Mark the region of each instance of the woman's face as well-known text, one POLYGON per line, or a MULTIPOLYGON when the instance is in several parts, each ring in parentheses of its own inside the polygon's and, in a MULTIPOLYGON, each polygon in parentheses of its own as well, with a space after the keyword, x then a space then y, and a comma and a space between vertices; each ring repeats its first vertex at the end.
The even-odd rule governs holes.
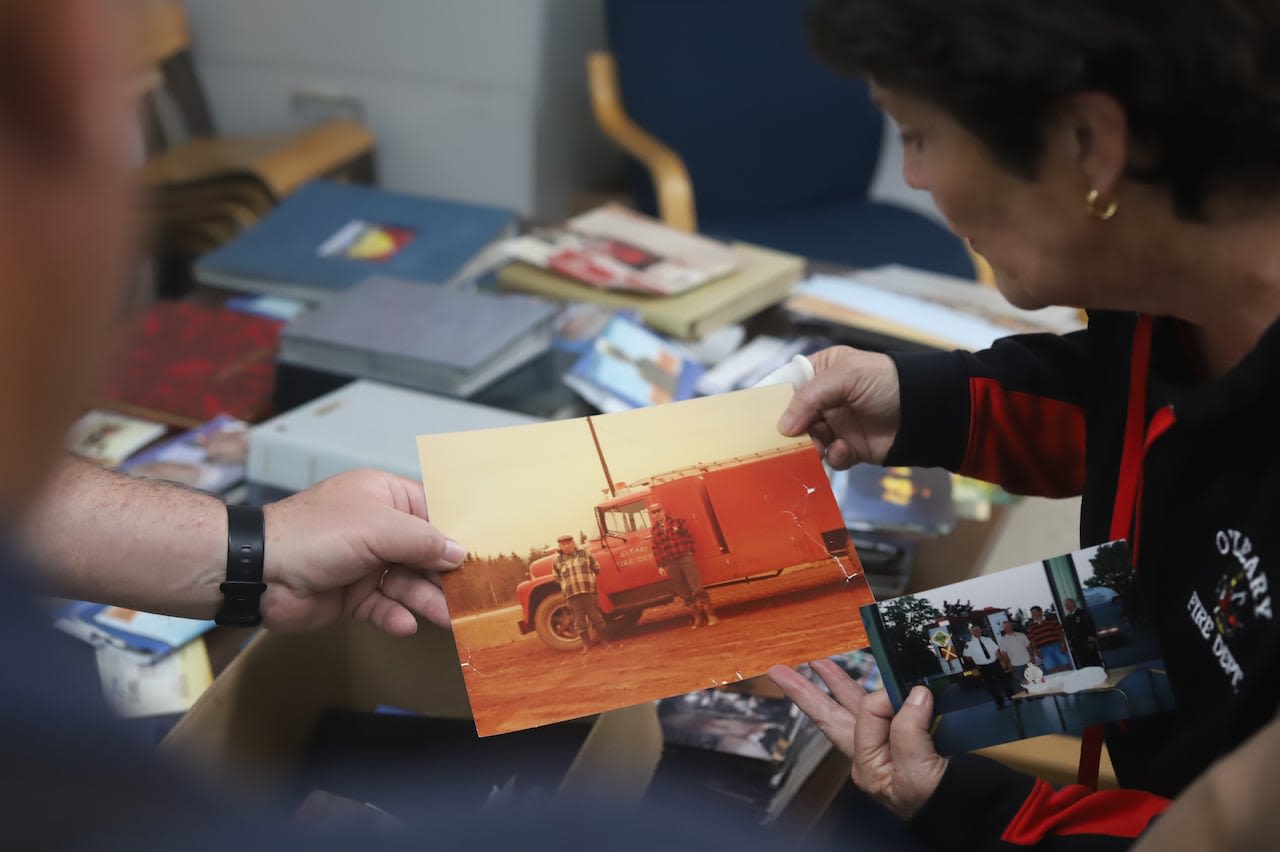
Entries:
POLYGON ((1050 305, 1097 306, 1090 290, 1098 276, 1091 274, 1102 223, 1088 217, 1084 200, 1090 188, 1069 139, 1051 131, 1045 156, 1035 180, 1029 181, 1014 175, 995 161, 985 144, 940 109, 924 101, 904 96, 873 85, 873 95, 884 111, 898 123, 904 144, 904 179, 910 187, 929 191, 951 229, 992 265, 999 290, 1012 304, 1029 310, 1050 305))

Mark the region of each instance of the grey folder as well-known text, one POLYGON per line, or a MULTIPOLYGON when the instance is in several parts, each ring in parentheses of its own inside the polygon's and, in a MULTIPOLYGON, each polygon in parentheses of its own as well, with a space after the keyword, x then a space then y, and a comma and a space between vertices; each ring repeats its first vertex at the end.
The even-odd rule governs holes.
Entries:
POLYGON ((378 276, 366 280, 292 320, 281 333, 279 359, 291 364, 465 398, 550 349, 556 306, 539 298, 464 291, 414 281, 378 276))

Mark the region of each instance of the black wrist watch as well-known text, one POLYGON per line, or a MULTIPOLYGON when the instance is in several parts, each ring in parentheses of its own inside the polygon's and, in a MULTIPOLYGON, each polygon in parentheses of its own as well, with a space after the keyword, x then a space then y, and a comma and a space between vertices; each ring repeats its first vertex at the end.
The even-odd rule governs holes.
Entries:
POLYGON ((263 510, 257 507, 228 505, 228 534, 226 580, 219 586, 225 600, 214 618, 217 625, 228 626, 252 627, 261 624, 260 599, 267 586, 262 582, 265 552, 265 531, 263 510))

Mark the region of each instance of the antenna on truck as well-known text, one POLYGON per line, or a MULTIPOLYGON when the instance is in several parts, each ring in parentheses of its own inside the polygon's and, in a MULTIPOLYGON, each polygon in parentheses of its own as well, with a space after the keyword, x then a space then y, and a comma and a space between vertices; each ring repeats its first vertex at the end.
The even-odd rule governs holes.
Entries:
POLYGON ((585 419, 590 430, 592 438, 602 469, 604 476, 609 488, 610 497, 617 497, 617 491, 608 468, 591 416, 587 416, 585 419))

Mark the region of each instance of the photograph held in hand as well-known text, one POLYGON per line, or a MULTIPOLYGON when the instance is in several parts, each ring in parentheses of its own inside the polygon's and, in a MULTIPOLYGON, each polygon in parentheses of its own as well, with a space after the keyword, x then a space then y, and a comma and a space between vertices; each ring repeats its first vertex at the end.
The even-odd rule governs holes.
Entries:
POLYGON ((483 735, 517 730, 750 678, 778 661, 792 664, 867 646, 858 608, 873 600, 818 455, 808 439, 782 438, 773 427, 791 394, 789 386, 771 387, 610 415, 503 429, 418 437, 424 482, 434 517, 471 548, 462 567, 443 579, 455 636, 478 731, 483 735))

